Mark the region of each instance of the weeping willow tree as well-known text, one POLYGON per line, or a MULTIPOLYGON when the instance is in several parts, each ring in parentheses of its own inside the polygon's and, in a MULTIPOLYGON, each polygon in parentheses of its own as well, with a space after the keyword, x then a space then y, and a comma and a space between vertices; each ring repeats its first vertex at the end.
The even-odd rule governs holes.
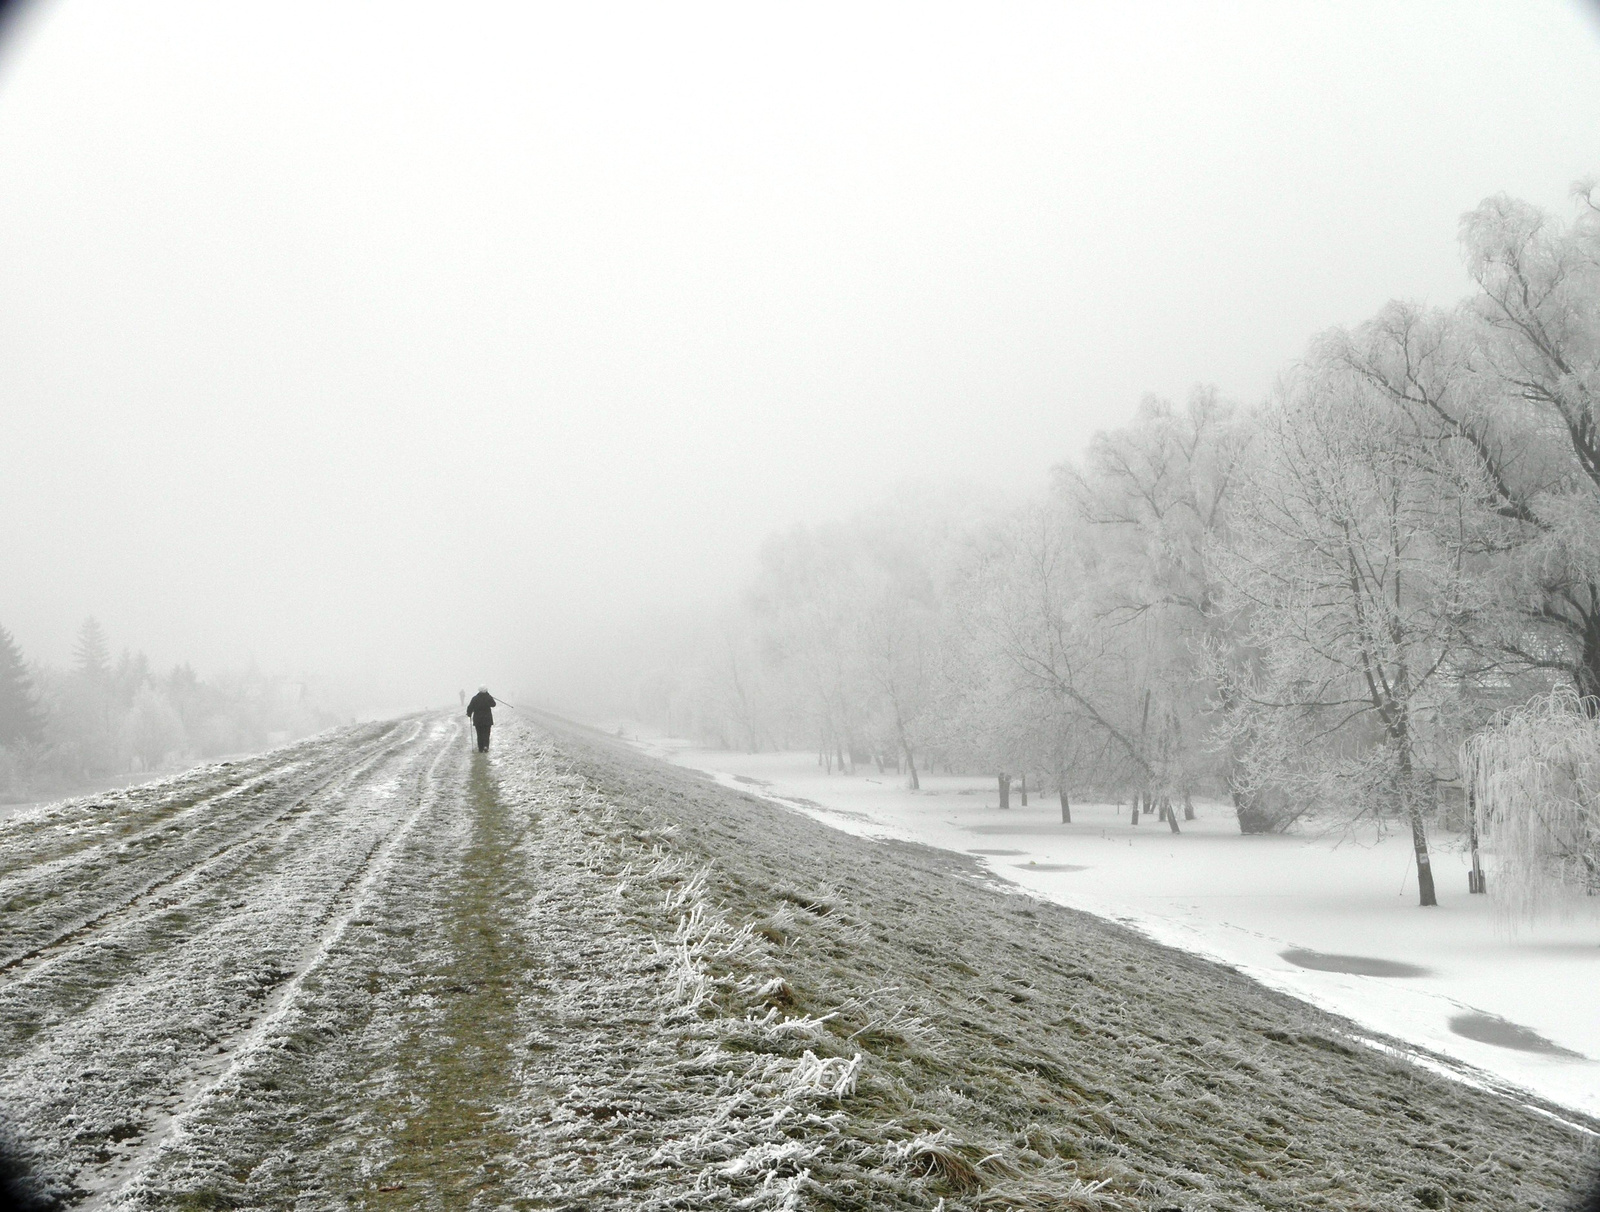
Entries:
POLYGON ((1477 812, 1493 842, 1499 859, 1495 897, 1512 920, 1528 920, 1554 909, 1571 909, 1585 897, 1600 897, 1600 709, 1600 699, 1582 698, 1572 689, 1559 689, 1508 713, 1499 724, 1476 734, 1463 745, 1461 757, 1477 812))

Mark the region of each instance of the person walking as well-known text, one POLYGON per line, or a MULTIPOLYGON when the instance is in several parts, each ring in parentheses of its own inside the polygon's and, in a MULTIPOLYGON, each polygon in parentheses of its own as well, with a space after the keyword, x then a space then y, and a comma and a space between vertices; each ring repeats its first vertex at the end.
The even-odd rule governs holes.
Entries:
POLYGON ((490 732, 493 725, 493 711, 496 701, 489 693, 486 686, 481 686, 467 705, 466 714, 473 722, 476 731, 478 752, 488 752, 490 743, 490 732))

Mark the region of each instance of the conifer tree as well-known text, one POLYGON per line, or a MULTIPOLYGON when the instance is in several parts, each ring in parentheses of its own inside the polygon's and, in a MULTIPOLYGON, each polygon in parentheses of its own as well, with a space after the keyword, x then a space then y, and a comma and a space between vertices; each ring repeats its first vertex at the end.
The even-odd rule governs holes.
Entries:
POLYGON ((98 684, 106 681, 110 673, 110 659, 109 644, 103 627, 92 615, 84 620, 79 630, 74 650, 74 655, 78 671, 91 681, 98 684))
POLYGON ((10 633, 0 626, 0 745, 13 745, 20 741, 37 741, 42 733, 42 723, 33 688, 19 649, 10 633))

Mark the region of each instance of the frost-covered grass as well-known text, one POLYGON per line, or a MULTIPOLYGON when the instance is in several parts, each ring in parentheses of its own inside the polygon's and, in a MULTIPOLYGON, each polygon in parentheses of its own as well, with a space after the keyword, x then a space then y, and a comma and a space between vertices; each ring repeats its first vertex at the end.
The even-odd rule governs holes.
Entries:
POLYGON ((1600 1014, 1600 912, 1578 912, 1509 928, 1494 903, 1501 888, 1498 853, 1486 854, 1493 897, 1468 894, 1466 838, 1436 828, 1431 839, 1439 905, 1419 909, 1409 830, 1312 822, 1290 835, 1241 837, 1229 807, 1204 801, 1176 837, 1151 816, 1131 827, 1125 806, 1078 802, 1065 826, 1053 795, 999 810, 994 780, 946 775, 925 778, 922 792, 909 792, 895 775, 866 767, 853 776, 828 775, 805 753, 749 754, 691 748, 657 739, 643 743, 736 788, 752 788, 848 833, 913 841, 979 856, 987 871, 1032 894, 1133 926, 1159 941, 1229 964, 1269 985, 1356 1021, 1370 1031, 1418 1046, 1469 1080, 1524 1089, 1583 1114, 1600 1117, 1600 1014), (1303 966, 1292 958, 1308 952, 1388 961, 1411 969, 1403 978, 1303 966), (1538 1050, 1502 1046, 1454 1030, 1464 1016, 1526 1033, 1538 1050))
MULTIPOLYGON (((1556 1207, 1578 1173, 1582 1136, 1507 1100, 1455 1086, 1348 1040, 1343 1023, 1225 971, 1077 913, 995 891, 979 868, 944 852, 863 842, 592 738, 512 720, 486 760, 468 753, 457 722, 431 721, 390 738, 354 731, 298 756, 307 769, 349 771, 320 790, 283 795, 237 826, 249 842, 197 862, 172 850, 161 889, 126 904, 128 883, 105 867, 106 897, 122 906, 0 976, 0 1004, 38 1024, 0 1046, 7 1111, 24 1122, 46 1172, 85 1203, 124 1208, 641 1208, 1027 1209, 1556 1207)), ((19 842, 49 862, 48 828, 19 842)))
POLYGON ((1558 1206, 1587 1142, 1581 1136, 1494 1096, 1461 1088, 1358 1045, 1347 1024, 1213 965, 1166 949, 1084 914, 991 891, 979 867, 947 852, 861 843, 721 788, 670 781, 651 766, 607 759, 607 798, 645 800, 681 825, 680 845, 715 857, 716 898, 738 917, 774 925, 793 1011, 824 1018, 832 1039, 864 1054, 857 1098, 848 1104, 863 1133, 939 1138, 950 1162, 931 1161, 906 1206, 941 1193, 956 1204, 1031 1207, 1261 1207, 1558 1206))

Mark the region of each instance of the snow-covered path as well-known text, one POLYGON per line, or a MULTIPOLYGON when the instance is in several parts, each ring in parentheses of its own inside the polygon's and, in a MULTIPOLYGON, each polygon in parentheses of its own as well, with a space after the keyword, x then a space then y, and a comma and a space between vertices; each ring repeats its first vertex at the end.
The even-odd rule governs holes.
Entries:
POLYGON ((772 1057, 761 1079, 739 1081, 746 1059, 708 1060, 695 1011, 717 988, 708 963, 749 943, 704 902, 695 868, 653 849, 653 838, 617 817, 519 725, 502 726, 495 755, 469 755, 460 723, 435 718, 357 729, 139 790, 26 812, 0 832, 0 891, 8 921, 0 967, 0 1039, 6 1120, 23 1126, 59 1191, 86 1208, 163 1206, 177 1190, 195 1206, 468 1203, 485 1192, 601 1194, 632 1188, 668 1149, 687 1170, 766 1144, 761 1130, 741 1138, 734 1126, 793 1093, 798 1063, 772 1057), (616 1137, 605 1126, 623 1108, 643 1111, 652 1128, 616 1137), (706 1131, 732 1090, 722 1131, 706 1131))
POLYGON ((122 1189, 212 1087, 243 1064, 324 949, 430 793, 429 777, 455 730, 409 721, 320 739, 244 762, 199 770, 172 782, 26 814, 9 823, 0 850, 0 894, 9 913, 0 992, 0 1048, 5 1058, 5 1106, 13 1122, 56 1127, 53 1161, 91 1205, 122 1189))
POLYGON ((1600 919, 1548 921, 1512 934, 1496 921, 1489 899, 1466 894, 1466 857, 1453 837, 1436 837, 1433 858, 1440 885, 1440 908, 1418 910, 1409 837, 1400 833, 1240 837, 1230 810, 1210 804, 1175 837, 1152 818, 1133 828, 1121 808, 1078 803, 1071 826, 1062 825, 1053 795, 1000 812, 993 780, 958 776, 925 777, 921 793, 910 793, 893 773, 825 774, 809 754, 729 752, 649 735, 635 742, 642 751, 712 774, 725 785, 772 798, 848 834, 914 841, 978 857, 996 876, 1042 897, 1135 927, 1153 939, 1231 965, 1266 984, 1428 1050, 1461 1079, 1519 1087, 1591 1116, 1600 1110, 1600 919), (1342 956, 1379 961, 1376 971, 1338 971, 1342 956))
POLYGON ((1514 1101, 1449 1085, 1351 1041, 1340 1021, 1092 918, 998 891, 971 860, 917 847, 869 844, 553 722, 506 721, 489 756, 471 753, 460 720, 430 716, 337 731, 270 754, 117 794, 36 809, 0 823, 0 1117, 18 1129, 67 1205, 111 1209, 298 1208, 977 1209, 1069 1206, 1105 1210, 1440 1206, 1476 1193, 1496 1206, 1555 1207, 1574 1182, 1590 1134, 1514 1101))

